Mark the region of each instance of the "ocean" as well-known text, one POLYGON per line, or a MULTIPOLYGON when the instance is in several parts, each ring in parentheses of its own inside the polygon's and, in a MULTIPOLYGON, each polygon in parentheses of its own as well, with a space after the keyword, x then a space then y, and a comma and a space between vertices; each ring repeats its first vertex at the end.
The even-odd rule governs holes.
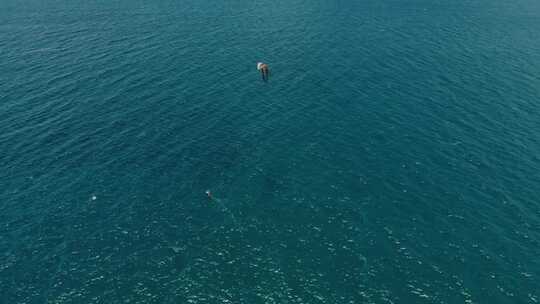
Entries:
POLYGON ((540 2, 535 0, 398 1, 394 0, 234 0, 228 1, 172 0, 155 1, 129 0, 3 0, 0 4, 0 303, 299 303, 540 303, 540 2), (272 73, 265 83, 256 68, 258 61, 267 63, 272 73))

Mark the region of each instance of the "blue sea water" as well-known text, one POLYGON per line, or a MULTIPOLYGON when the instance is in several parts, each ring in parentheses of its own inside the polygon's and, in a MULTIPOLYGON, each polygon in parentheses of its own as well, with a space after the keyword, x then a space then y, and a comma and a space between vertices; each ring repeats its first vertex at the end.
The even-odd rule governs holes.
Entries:
POLYGON ((206 1, 196 0, 130 1, 3 0, 0 4, 0 303, 536 303, 540 302, 540 1, 530 0, 397 1, 393 0, 258 0, 206 1), (255 68, 258 61, 268 62, 273 74, 265 84, 255 68))

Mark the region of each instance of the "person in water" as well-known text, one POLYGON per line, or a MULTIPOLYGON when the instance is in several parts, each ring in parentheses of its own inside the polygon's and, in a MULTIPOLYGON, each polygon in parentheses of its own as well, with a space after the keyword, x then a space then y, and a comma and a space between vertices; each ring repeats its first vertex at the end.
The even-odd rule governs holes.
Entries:
POLYGON ((261 73, 263 81, 268 81, 269 75, 269 69, 267 64, 260 62, 257 64, 257 68, 261 73))

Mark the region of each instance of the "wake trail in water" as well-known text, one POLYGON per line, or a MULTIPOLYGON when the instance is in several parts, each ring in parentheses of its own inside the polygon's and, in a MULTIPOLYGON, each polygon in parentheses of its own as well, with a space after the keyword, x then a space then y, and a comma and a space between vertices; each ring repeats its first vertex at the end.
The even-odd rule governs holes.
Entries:
POLYGON ((226 207, 226 206, 221 199, 215 197, 211 194, 210 190, 207 190, 206 193, 210 200, 213 202, 217 203, 222 211, 225 213, 227 213, 233 222, 237 229, 240 229, 238 222, 236 218, 229 208, 226 207))

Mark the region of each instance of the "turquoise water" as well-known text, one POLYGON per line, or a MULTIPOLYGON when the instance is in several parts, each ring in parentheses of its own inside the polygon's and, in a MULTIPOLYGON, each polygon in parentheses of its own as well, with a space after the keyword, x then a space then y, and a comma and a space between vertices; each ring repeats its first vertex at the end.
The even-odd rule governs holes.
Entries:
POLYGON ((0 6, 0 303, 538 303, 540 297, 540 2, 532 0, 382 1, 303 0, 163 1, 24 1, 3 0, 0 6), (262 82, 255 66, 258 61, 268 62, 273 73, 269 83, 262 82), (204 191, 211 190, 214 200, 208 199, 204 191))

